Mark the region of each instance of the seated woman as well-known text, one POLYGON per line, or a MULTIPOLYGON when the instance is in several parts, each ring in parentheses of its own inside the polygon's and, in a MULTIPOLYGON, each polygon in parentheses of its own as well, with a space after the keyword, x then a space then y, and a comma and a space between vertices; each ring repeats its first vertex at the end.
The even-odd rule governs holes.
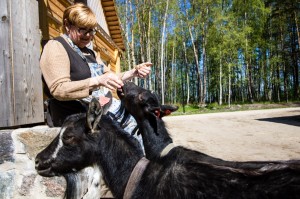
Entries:
MULTIPOLYGON (((93 38, 96 32, 97 23, 95 15, 90 8, 83 4, 74 4, 65 10, 63 16, 63 35, 47 42, 43 50, 40 61, 40 66, 45 84, 44 89, 45 94, 50 98, 48 108, 52 122, 54 127, 60 127, 65 119, 69 115, 86 111, 86 107, 79 100, 89 100, 91 95, 97 97, 104 96, 109 89, 113 90, 121 88, 124 80, 129 80, 135 77, 146 78, 150 73, 152 64, 148 62, 137 65, 134 69, 124 72, 118 75, 110 71, 108 67, 104 65, 102 61, 96 58, 95 52, 87 47, 93 38)), ((114 99, 109 110, 114 115, 119 107, 120 102, 114 99)), ((131 117, 126 130, 129 132, 133 130, 136 125, 131 117)))

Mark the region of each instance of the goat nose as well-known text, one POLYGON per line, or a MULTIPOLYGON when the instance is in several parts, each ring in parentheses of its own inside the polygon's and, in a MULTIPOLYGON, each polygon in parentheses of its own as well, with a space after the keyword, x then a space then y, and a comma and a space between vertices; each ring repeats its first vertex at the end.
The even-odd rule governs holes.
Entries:
POLYGON ((40 163, 40 159, 39 158, 35 158, 35 166, 37 167, 39 164, 40 163))

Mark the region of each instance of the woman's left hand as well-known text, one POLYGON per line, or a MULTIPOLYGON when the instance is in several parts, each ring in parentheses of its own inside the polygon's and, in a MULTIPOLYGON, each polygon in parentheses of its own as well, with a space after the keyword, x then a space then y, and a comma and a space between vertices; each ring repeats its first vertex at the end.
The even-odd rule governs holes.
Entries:
POLYGON ((136 72, 135 70, 135 72, 137 77, 141 78, 145 78, 150 74, 151 70, 152 63, 150 62, 147 62, 139 64, 135 67, 136 72))

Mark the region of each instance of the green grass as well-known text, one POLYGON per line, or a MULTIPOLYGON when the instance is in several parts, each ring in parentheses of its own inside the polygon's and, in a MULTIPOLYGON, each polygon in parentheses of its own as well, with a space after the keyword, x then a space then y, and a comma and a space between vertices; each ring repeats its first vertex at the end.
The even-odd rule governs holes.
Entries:
POLYGON ((232 104, 229 108, 228 104, 218 105, 218 103, 213 103, 207 104, 204 106, 198 107, 200 106, 190 104, 185 106, 185 112, 183 112, 183 108, 182 106, 177 104, 178 107, 179 105, 179 109, 171 115, 180 115, 201 114, 209 113, 226 112, 231 112, 238 111, 253 110, 268 109, 281 108, 296 107, 300 107, 300 102, 290 102, 286 103, 286 102, 281 103, 265 102, 259 102, 261 103, 256 103, 248 104, 246 103, 232 104))

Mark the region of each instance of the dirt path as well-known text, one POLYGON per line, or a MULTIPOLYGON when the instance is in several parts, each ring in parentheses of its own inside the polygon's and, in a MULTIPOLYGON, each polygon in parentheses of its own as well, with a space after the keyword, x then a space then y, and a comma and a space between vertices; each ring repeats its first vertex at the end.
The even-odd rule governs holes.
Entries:
POLYGON ((205 114, 197 115, 179 116, 165 117, 164 119, 176 145, 182 145, 222 159, 243 161, 254 160, 277 160, 300 159, 300 107, 296 108, 291 108, 264 110, 246 111, 238 112, 205 114))

